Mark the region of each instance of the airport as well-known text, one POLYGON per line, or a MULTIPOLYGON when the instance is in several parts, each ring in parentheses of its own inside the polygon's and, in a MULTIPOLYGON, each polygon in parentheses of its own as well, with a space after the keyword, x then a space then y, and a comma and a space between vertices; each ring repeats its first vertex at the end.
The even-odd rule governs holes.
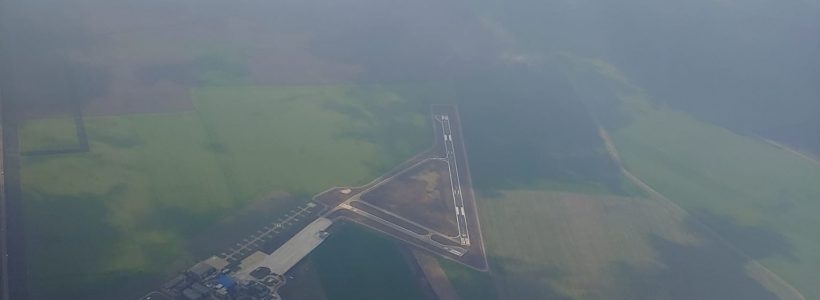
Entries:
POLYGON ((259 299, 264 300, 281 299, 278 290, 287 283, 289 271, 307 256, 332 233, 334 224, 355 223, 436 255, 482 271, 487 270, 488 266, 483 243, 481 239, 474 197, 468 171, 464 169, 467 164, 455 107, 442 105, 432 107, 432 121, 435 135, 432 148, 417 155, 370 183, 360 187, 336 187, 314 196, 312 200, 237 243, 234 247, 200 262, 166 282, 162 289, 147 294, 140 300, 175 299, 195 300, 206 299, 259 299), (434 180, 426 192, 412 187, 409 182, 420 176, 432 176, 448 183, 439 185, 439 180, 434 180), (395 189, 409 189, 421 198, 396 197, 395 189), (279 239, 285 241, 272 247, 265 241, 279 239), (431 206, 418 206, 425 194, 431 206), (470 230, 479 234, 478 238, 471 238, 470 230), (450 213, 432 211, 450 209, 450 213), (421 211, 407 212, 419 207, 421 211), (448 197, 438 197, 441 193, 448 197))

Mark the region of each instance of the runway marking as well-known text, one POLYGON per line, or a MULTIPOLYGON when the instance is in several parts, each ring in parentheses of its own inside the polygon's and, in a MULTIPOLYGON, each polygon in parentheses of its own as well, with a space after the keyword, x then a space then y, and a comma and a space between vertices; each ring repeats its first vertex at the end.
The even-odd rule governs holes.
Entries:
POLYGON ((464 202, 461 189, 460 177, 458 171, 458 167, 455 155, 455 150, 452 135, 451 125, 449 119, 449 115, 439 115, 437 119, 441 124, 442 134, 444 138, 445 153, 446 153, 445 159, 448 164, 448 168, 453 198, 455 212, 458 228, 460 241, 462 245, 470 245, 469 230, 466 221, 466 217, 463 206, 464 202), (455 181, 453 175, 455 173, 455 181))
MULTIPOLYGON (((376 222, 389 227, 409 236, 414 237, 415 239, 446 251, 458 256, 462 256, 466 253, 465 249, 458 247, 445 245, 436 241, 431 238, 432 233, 428 233, 427 235, 420 235, 399 225, 365 211, 355 208, 346 202, 339 205, 340 207, 376 222)), ((394 234, 383 230, 379 230, 385 233, 396 237, 403 240, 405 239, 394 234)))

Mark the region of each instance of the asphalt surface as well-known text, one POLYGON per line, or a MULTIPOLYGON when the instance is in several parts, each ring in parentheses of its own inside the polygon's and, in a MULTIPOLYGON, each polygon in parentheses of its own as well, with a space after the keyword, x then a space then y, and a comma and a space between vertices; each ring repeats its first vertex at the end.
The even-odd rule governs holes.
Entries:
POLYGON ((392 171, 389 176, 384 176, 362 188, 356 188, 354 195, 347 195, 339 205, 329 211, 326 216, 344 218, 361 224, 432 252, 452 259, 479 270, 488 270, 483 241, 481 237, 477 209, 466 157, 466 152, 462 137, 457 110, 452 106, 433 106, 435 143, 426 156, 418 156, 403 164, 401 169, 392 171), (392 180, 405 171, 429 159, 442 159, 448 162, 454 206, 454 213, 459 229, 459 235, 455 238, 443 238, 447 235, 423 226, 413 221, 359 200, 362 195, 392 180), (400 224, 411 224, 429 232, 421 235, 418 228, 409 229, 400 224), (461 246, 448 245, 440 242, 442 238, 453 241, 461 246), (477 232, 477 237, 471 237, 469 232, 477 232))

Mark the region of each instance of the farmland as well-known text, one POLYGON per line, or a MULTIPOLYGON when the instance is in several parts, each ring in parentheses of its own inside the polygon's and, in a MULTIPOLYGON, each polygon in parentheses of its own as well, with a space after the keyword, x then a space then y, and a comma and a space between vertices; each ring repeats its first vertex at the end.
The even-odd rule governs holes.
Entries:
POLYGON ((662 207, 652 207, 650 202, 636 199, 531 191, 510 191, 497 198, 481 201, 482 212, 482 218, 499 292, 501 298, 599 298, 608 294, 628 298, 629 294, 619 294, 616 280, 619 276, 612 268, 615 263, 649 266, 653 264, 651 247, 645 239, 649 229, 684 242, 688 239, 675 222, 665 221, 670 219, 679 221, 680 217, 665 211, 662 207))
MULTIPOLYGON (((185 246, 188 239, 202 234, 201 230, 230 215, 230 211, 247 205, 274 192, 305 197, 337 184, 355 184, 371 178, 429 144, 425 110, 407 110, 403 99, 378 89, 343 86, 295 87, 238 87, 201 89, 194 91, 196 110, 183 112, 91 117, 85 120, 90 142, 90 152, 25 158, 22 167, 30 288, 35 298, 48 298, 57 294, 89 299, 105 299, 115 295, 139 295, 145 288, 196 259, 185 246), (383 128, 404 127, 409 134, 390 138, 383 128), (395 106, 401 106, 404 114, 395 114, 395 106), (381 117, 378 113, 387 113, 392 111, 391 118, 381 117), (354 106, 346 106, 334 101, 343 101, 354 106)), ((37 140, 56 133, 42 130, 28 130, 21 140, 37 140)), ((48 127, 51 119, 28 121, 36 127, 48 127)))
POLYGON ((45 151, 77 147, 79 143, 77 139, 75 124, 72 118, 68 117, 57 117, 28 123, 23 126, 21 135, 26 138, 21 143, 21 152, 26 153, 34 151, 45 151))
MULTIPOLYGON (((676 208, 673 204, 657 199, 527 190, 505 192, 493 198, 482 198, 481 204, 483 227, 493 270, 492 276, 501 299, 533 299, 538 298, 561 299, 722 299, 738 297, 746 299, 773 299, 779 287, 769 281, 768 276, 758 270, 747 269, 744 258, 737 255, 725 245, 711 236, 691 220, 691 216, 676 208), (762 283, 755 278, 763 278, 762 283)), ((788 298, 792 296, 784 292, 778 295, 788 298)))
POLYGON ((429 126, 426 116, 426 107, 409 108, 398 96, 374 87, 366 88, 352 88, 347 86, 297 87, 271 87, 205 88, 195 90, 196 106, 206 132, 214 142, 207 146, 214 150, 218 161, 224 168, 232 193, 244 198, 254 198, 273 188, 310 196, 332 186, 343 184, 363 184, 429 145, 429 126), (277 162, 270 158, 280 158, 277 162))
POLYGON ((813 229, 820 227, 820 222, 813 213, 820 208, 817 198, 820 193, 820 167, 806 159, 749 137, 740 136, 721 128, 698 122, 684 114, 672 111, 654 111, 638 118, 630 125, 616 132, 613 137, 626 166, 654 188, 693 213, 740 250, 758 260, 798 288, 809 298, 820 296, 820 291, 811 278, 820 266, 820 241, 813 229), (675 132, 674 139, 669 133, 675 132))
MULTIPOLYGON (((820 153, 819 122, 818 0, 800 1, 471 1, 103 1, 11 0, 0 3, 0 94, 2 105, 3 161, 2 293, 13 299, 136 299, 212 253, 235 260, 257 249, 271 250, 320 212, 297 213, 281 222, 276 220, 324 190, 315 203, 345 204, 337 215, 396 237, 416 236, 409 244, 396 244, 376 233, 345 225, 293 272, 292 296, 312 299, 421 297, 400 250, 414 245, 462 254, 444 235, 456 237, 470 248, 458 262, 440 257, 440 264, 462 299, 818 299, 820 164, 807 158, 820 153), (431 164, 400 174, 389 170, 430 145, 430 136, 445 120, 430 104, 457 104, 456 135, 441 130, 447 164, 431 164), (358 186, 376 178, 374 188, 358 186)), ((170 292, 183 293, 194 285, 189 281, 170 292)))
POLYGON ((87 124, 92 141, 92 152, 57 156, 32 157, 25 160, 22 169, 22 182, 24 193, 30 289, 42 298, 54 293, 65 293, 79 297, 87 296, 90 291, 76 290, 92 285, 102 287, 96 283, 101 277, 108 277, 112 286, 119 287, 126 282, 152 274, 164 274, 175 260, 186 258, 181 243, 185 235, 219 215, 221 210, 235 205, 213 155, 201 147, 207 140, 194 112, 185 114, 89 118, 87 124))
POLYGON ((729 130, 700 121, 683 112, 657 104, 648 93, 635 84, 614 66, 598 60, 587 60, 579 63, 590 72, 581 76, 599 76, 619 90, 617 112, 628 116, 629 121, 611 128, 610 133, 625 168, 675 203, 690 212, 694 220, 707 226, 739 252, 761 263, 793 286, 808 298, 816 298, 820 292, 810 279, 820 266, 820 257, 817 253, 820 243, 812 230, 820 225, 812 212, 820 208, 815 196, 820 194, 820 166, 806 158, 769 144, 756 137, 739 135, 729 130))

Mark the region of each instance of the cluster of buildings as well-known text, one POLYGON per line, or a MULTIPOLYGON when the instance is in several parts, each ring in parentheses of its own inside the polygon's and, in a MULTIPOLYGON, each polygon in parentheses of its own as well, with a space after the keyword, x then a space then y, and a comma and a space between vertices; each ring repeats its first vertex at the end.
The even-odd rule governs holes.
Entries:
POLYGON ((245 282, 238 282, 231 274, 231 269, 225 261, 217 257, 212 257, 207 260, 196 264, 185 272, 175 277, 163 286, 164 293, 180 300, 210 300, 214 299, 227 300, 271 300, 280 298, 274 293, 278 287, 274 281, 269 285, 261 284, 257 281, 245 282))
POLYGON ((214 256, 197 264, 169 281, 163 286, 162 293, 179 300, 272 300, 279 299, 278 289, 285 284, 284 274, 320 244, 328 234, 326 230, 332 223, 331 219, 319 218, 308 225, 270 255, 259 251, 250 255, 237 263, 230 263, 224 259, 214 256))

